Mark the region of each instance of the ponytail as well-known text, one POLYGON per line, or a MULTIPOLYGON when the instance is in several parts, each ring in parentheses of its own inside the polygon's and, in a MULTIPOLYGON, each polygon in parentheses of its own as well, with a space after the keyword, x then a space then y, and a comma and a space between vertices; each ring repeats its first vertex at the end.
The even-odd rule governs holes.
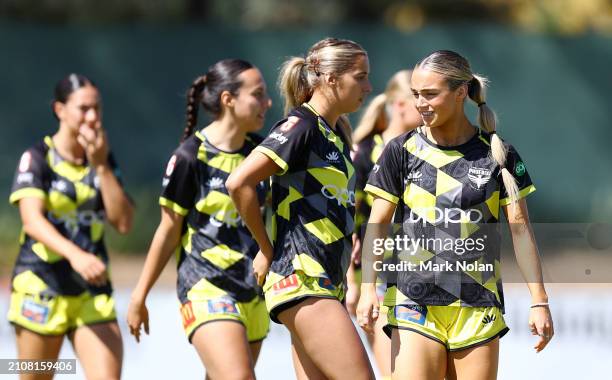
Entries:
POLYGON ((497 120, 495 112, 485 103, 485 90, 487 83, 487 79, 481 76, 474 74, 472 79, 468 83, 468 95, 478 106, 478 115, 477 120, 480 127, 491 135, 490 142, 492 157, 500 167, 503 182, 512 205, 519 200, 519 190, 515 179, 506 167, 506 159, 507 151, 501 139, 496 132, 496 128, 497 120))
POLYGON ((202 97, 202 93, 206 85, 207 80, 207 76, 205 75, 197 78, 192 84, 188 91, 187 95, 186 124, 181 141, 185 141, 188 137, 192 135, 194 129, 197 124, 197 120, 199 108, 202 97))
POLYGON ((308 81, 307 64, 305 59, 300 57, 292 57, 282 65, 278 84, 281 95, 285 100, 284 113, 286 116, 290 110, 309 100, 312 95, 312 90, 308 81))
POLYGON ((355 144, 357 144, 372 134, 375 130, 381 116, 386 109, 387 95, 384 93, 378 95, 369 103, 362 116, 353 134, 353 140, 355 144))

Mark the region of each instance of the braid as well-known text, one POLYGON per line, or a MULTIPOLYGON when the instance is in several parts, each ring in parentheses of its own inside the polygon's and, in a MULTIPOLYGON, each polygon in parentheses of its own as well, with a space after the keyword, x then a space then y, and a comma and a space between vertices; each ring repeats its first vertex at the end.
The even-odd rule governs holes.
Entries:
POLYGON ((202 93, 205 87, 207 80, 207 76, 205 75, 197 78, 192 84, 187 94, 186 124, 181 141, 185 140, 192 135, 194 129, 197 124, 197 120, 199 107, 202 97, 202 93))
POLYGON ((519 190, 515 179, 506 167, 506 160, 507 150, 502 141, 496 132, 496 128, 497 120, 494 111, 487 106, 485 100, 485 88, 488 81, 484 77, 474 74, 473 78, 468 83, 468 95, 473 101, 477 103, 479 109, 477 121, 481 128, 490 134, 491 150, 492 157, 500 167, 503 182, 512 205, 519 200, 519 190))

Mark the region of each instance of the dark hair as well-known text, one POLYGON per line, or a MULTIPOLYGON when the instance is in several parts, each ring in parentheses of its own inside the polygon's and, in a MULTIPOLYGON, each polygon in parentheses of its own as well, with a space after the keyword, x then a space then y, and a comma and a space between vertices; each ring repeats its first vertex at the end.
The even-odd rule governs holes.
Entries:
POLYGON ((55 102, 66 103, 70 95, 77 90, 83 87, 90 86, 96 87, 93 81, 84 76, 79 74, 72 73, 60 80, 56 85, 54 91, 54 99, 51 105, 52 112, 55 118, 58 119, 54 109, 53 103, 55 102))
POLYGON ((243 72, 254 67, 251 63, 238 59, 226 59, 220 61, 209 67, 206 74, 195 79, 187 93, 186 124, 183 135, 182 140, 183 141, 192 134, 197 122, 199 104, 202 104, 205 110, 217 118, 222 113, 220 96, 223 91, 227 91, 231 94, 235 96, 238 90, 242 85, 242 81, 237 78, 243 72))

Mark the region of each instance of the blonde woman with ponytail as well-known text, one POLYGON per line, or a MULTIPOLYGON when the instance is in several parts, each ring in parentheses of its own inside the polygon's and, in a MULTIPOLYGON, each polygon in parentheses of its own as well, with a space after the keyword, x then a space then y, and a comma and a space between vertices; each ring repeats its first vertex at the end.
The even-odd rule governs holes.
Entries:
POLYGON ((294 363, 297 379, 374 379, 373 373, 364 348, 344 306, 345 278, 350 261, 355 205, 355 172, 350 155, 350 135, 345 131, 348 124, 344 115, 356 111, 370 91, 368 55, 363 48, 353 41, 330 38, 317 42, 305 56, 291 58, 282 66, 279 83, 287 116, 273 127, 269 135, 229 178, 226 185, 243 219, 259 245, 260 251, 254 261, 254 272, 265 293, 266 304, 273 321, 284 324, 291 333, 294 363), (255 184, 272 177, 272 205, 275 212, 271 225, 272 237, 268 237, 259 209, 254 206, 255 184))
MULTIPOLYGON (((262 140, 253 133, 262 128, 265 114, 271 105, 264 80, 259 70, 250 63, 239 59, 225 59, 211 66, 207 73, 194 81, 187 94, 187 121, 181 143, 170 159, 164 173, 160 198, 161 220, 153 238, 141 275, 131 297, 127 318, 130 332, 139 342, 142 328, 149 335, 149 314, 145 302, 148 294, 172 254, 177 251, 177 294, 181 305, 180 312, 187 339, 195 348, 206 370, 206 379, 255 379, 254 369, 263 340, 268 333, 269 317, 252 272, 252 261, 258 250, 257 245, 237 213, 224 185, 228 176, 262 140), (212 122, 203 128, 198 128, 198 111, 201 105, 213 118, 212 122)), ((256 186, 255 207, 262 207, 268 187, 261 183, 256 186)))
POLYGON ((543 350, 554 334, 547 293, 543 285, 540 260, 529 221, 525 197, 535 190, 524 164, 515 149, 497 136, 495 114, 485 101, 486 78, 473 73, 466 59, 453 51, 436 51, 419 62, 412 73, 411 85, 416 107, 422 118, 423 127, 399 136, 387 144, 365 188, 374 200, 366 233, 362 261, 364 271, 357 316, 359 324, 367 331, 371 330, 378 317, 380 308, 374 281, 376 276, 374 252, 380 248, 376 239, 385 238, 386 229, 377 227, 392 222, 401 223, 403 237, 410 238, 411 246, 395 247, 395 263, 400 264, 389 281, 383 305, 388 307, 386 332, 391 338, 393 379, 496 379, 500 339, 508 330, 503 318, 504 301, 500 273, 499 208, 503 210, 509 223, 518 263, 532 295, 529 323, 532 334, 538 335, 535 352, 543 350), (464 112, 465 101, 472 101, 478 108, 478 127, 473 126, 464 112))
MULTIPOLYGON (((377 95, 364 110, 360 121, 353 135, 353 140, 355 149, 354 162, 356 173, 356 216, 353 254, 355 258, 351 265, 347 274, 348 287, 346 305, 351 315, 355 316, 359 293, 360 264, 359 259, 362 235, 369 216, 373 198, 365 193, 364 189, 369 175, 387 142, 399 135, 416 128, 423 122, 414 105, 412 93, 410 86, 411 70, 402 70, 397 72, 389 79, 384 93, 377 95)), ((386 323, 386 315, 382 312, 373 333, 366 335, 375 357, 380 375, 384 378, 390 378, 391 348, 390 341, 383 332, 382 328, 386 323)), ((386 282, 380 279, 377 282, 377 292, 381 302, 386 289, 386 282)))

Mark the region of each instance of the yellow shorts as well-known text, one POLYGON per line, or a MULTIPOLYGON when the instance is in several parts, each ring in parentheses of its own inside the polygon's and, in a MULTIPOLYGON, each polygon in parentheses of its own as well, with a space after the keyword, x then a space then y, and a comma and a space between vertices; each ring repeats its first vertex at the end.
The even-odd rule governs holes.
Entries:
POLYGON ((391 336, 391 328, 410 330, 443 344, 450 351, 456 351, 487 343, 497 337, 501 337, 509 331, 500 309, 496 307, 473 307, 439 306, 403 305, 397 305, 389 308, 387 315, 388 323, 384 329, 387 335, 391 336))
POLYGON ((258 296, 248 302, 238 302, 227 294, 219 294, 219 289, 214 287, 209 283, 204 282, 194 286, 188 293, 188 302, 184 303, 180 308, 184 330, 190 343, 196 329, 206 323, 217 321, 227 320, 239 322, 245 326, 248 341, 251 343, 263 340, 267 336, 269 329, 269 316, 265 306, 265 302, 258 296))
POLYGON ((8 316, 9 322, 43 335, 62 335, 81 326, 112 321, 116 321, 115 303, 113 297, 105 294, 95 295, 85 292, 78 296, 67 296, 61 295, 49 297, 12 291, 8 316))
POLYGON ((341 303, 345 296, 345 288, 344 284, 333 285, 329 279, 322 277, 311 277, 300 271, 294 273, 278 281, 274 282, 267 281, 264 287, 266 305, 272 321, 279 323, 278 314, 284 310, 293 306, 309 297, 328 298, 338 299, 341 303))

